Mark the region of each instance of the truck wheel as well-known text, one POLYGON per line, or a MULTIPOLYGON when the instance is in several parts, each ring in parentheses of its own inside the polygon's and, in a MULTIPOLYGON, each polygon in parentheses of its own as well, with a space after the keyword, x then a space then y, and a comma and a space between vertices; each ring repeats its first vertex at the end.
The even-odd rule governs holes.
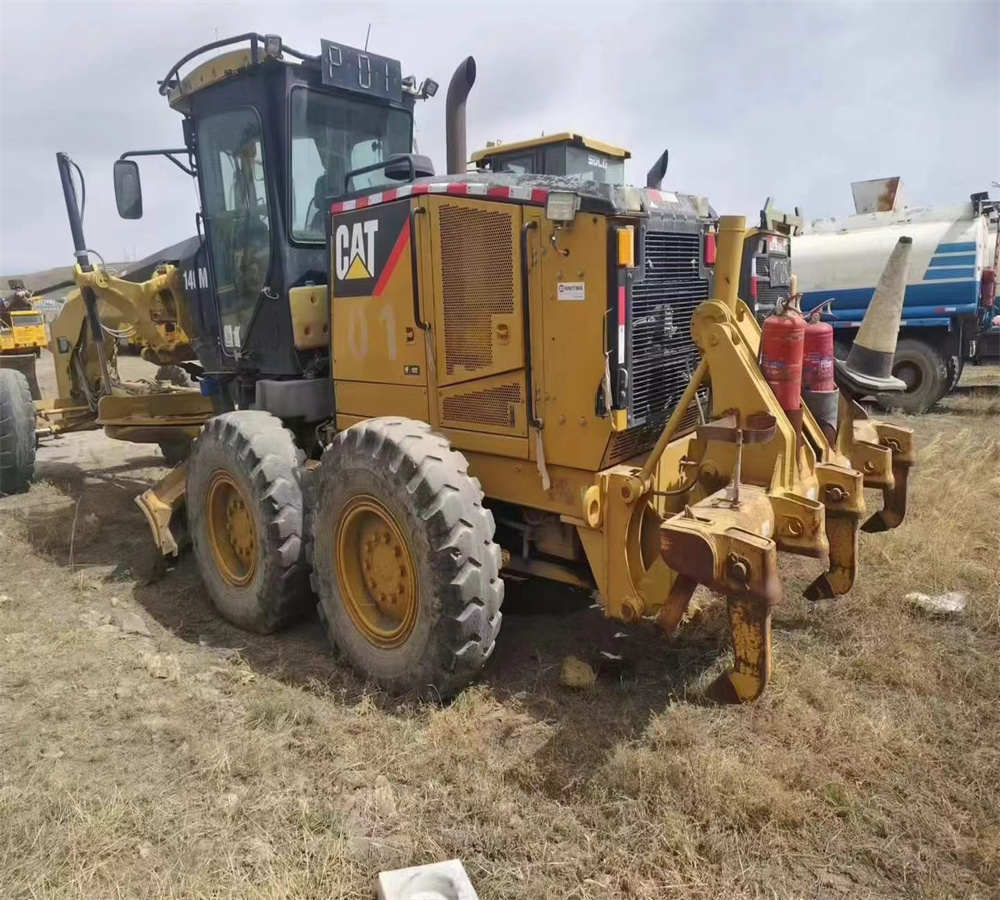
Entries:
POLYGON ((307 608, 308 591, 302 547, 303 499, 296 471, 302 460, 292 436, 277 418, 264 411, 236 411, 209 419, 192 450, 187 481, 188 529, 203 580, 219 613, 234 625, 259 633, 270 633, 291 622, 307 608))
POLYGON ((35 409, 32 399, 28 380, 23 373, 12 369, 0 369, 0 496, 26 491, 34 473, 36 443, 35 436, 35 409))
POLYGON ((879 394, 877 398, 879 406, 886 410, 910 413, 920 413, 929 409, 944 396, 947 388, 948 376, 946 362, 937 349, 919 340, 904 338, 898 341, 894 357, 892 374, 906 383, 907 388, 904 392, 879 394))
POLYGON ((164 381, 178 387, 189 387, 193 386, 193 382, 189 373, 178 365, 165 365, 158 368, 155 378, 156 381, 164 381))
POLYGON ((495 527, 492 513, 482 506, 483 495, 478 480, 468 474, 468 461, 425 423, 398 418, 374 418, 340 432, 324 453, 318 475, 310 544, 313 588, 320 598, 319 610, 334 647, 357 671, 390 691, 450 698, 473 679, 493 652, 500 625, 504 585, 500 576, 501 552, 493 540, 495 527))

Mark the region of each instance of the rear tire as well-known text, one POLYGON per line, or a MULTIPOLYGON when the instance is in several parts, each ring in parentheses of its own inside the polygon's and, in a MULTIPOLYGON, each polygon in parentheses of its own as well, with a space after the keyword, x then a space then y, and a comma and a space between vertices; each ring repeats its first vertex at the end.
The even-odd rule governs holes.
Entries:
POLYGON ((234 625, 261 634, 271 633, 297 619, 308 607, 307 570, 302 546, 303 500, 297 472, 302 460, 293 438, 277 418, 264 411, 234 411, 210 419, 192 448, 187 483, 188 528, 202 578, 219 613, 234 625))
POLYGON ((900 393, 884 393, 877 396, 878 405, 883 409, 914 414, 927 411, 945 395, 948 382, 947 364, 937 349, 921 341, 908 338, 898 340, 892 366, 893 375, 907 383, 907 390, 900 393))
POLYGON ((26 491, 34 475, 36 442, 35 437, 36 413, 28 380, 22 372, 11 369, 0 369, 0 496, 26 491))
POLYGON ((364 421, 338 434, 324 453, 318 475, 309 549, 314 590, 320 598, 319 610, 335 649, 362 675, 393 692, 450 698, 479 673, 492 653, 500 626, 504 585, 500 576, 501 552, 494 540, 493 514, 482 505, 483 496, 478 480, 469 474, 467 460, 424 423, 406 419, 378 418, 364 421))

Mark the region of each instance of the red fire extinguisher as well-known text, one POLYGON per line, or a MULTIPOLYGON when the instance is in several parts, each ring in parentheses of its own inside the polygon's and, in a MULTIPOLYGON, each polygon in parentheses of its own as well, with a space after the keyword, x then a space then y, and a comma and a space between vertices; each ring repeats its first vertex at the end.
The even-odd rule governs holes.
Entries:
POLYGON ((981 281, 981 307, 984 309, 992 309, 996 298, 996 272, 992 269, 984 268, 982 272, 981 281))
POLYGON ((761 369, 781 408, 787 412, 801 410, 804 338, 806 324, 801 314, 794 310, 791 302, 787 299, 776 304, 774 313, 765 320, 762 326, 761 353, 761 369))
POLYGON ((823 311, 828 311, 833 301, 829 300, 814 308, 805 327, 803 342, 803 358, 802 391, 828 392, 836 390, 834 378, 834 329, 830 323, 822 321, 823 311))

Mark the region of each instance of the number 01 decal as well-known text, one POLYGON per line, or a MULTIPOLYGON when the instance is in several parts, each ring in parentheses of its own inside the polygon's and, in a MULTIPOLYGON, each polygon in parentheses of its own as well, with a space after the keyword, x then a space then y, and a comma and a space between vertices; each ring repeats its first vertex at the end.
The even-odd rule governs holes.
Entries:
MULTIPOLYGON (((367 359, 369 352, 369 327, 366 312, 369 304, 363 303, 352 304, 349 316, 347 333, 348 347, 352 355, 359 360, 367 359)), ((396 361, 398 357, 395 311, 391 305, 387 304, 382 306, 378 315, 378 321, 385 327, 385 351, 389 361, 396 361)))
POLYGON ((389 361, 396 361, 397 357, 397 350, 394 308, 390 305, 384 305, 378 319, 385 324, 386 336, 388 354, 389 361))

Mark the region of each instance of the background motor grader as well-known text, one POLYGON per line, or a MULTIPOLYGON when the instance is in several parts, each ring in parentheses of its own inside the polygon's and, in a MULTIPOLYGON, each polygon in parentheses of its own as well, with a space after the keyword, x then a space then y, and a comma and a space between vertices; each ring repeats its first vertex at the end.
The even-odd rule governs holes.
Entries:
MULTIPOLYGON (((853 582, 866 485, 883 488, 886 508, 867 521, 873 530, 900 524, 905 503, 905 475, 912 460, 910 432, 867 419, 861 408, 834 396, 833 442, 807 409, 783 409, 757 363, 760 328, 736 293, 745 222, 724 216, 716 236, 689 195, 546 176, 465 172, 465 101, 476 75, 471 57, 458 68, 447 91, 448 176, 435 177, 428 159, 411 154, 413 102, 437 88, 402 78, 398 62, 324 41, 318 58, 288 48, 275 36, 247 35, 202 47, 171 68, 160 89, 180 112, 201 195, 204 235, 178 265, 202 390, 214 407, 186 462, 138 500, 165 554, 190 541, 207 589, 222 615, 246 629, 274 631, 316 600, 332 642, 357 670, 390 689, 450 696, 475 676, 492 652, 500 625, 504 569, 598 589, 606 614, 630 622, 653 616, 669 631, 678 627, 698 583, 725 595, 733 634, 734 668, 720 683, 729 696, 748 701, 762 692, 770 673, 770 610, 780 597, 776 550, 816 557, 824 570, 809 589, 815 597, 845 593, 853 582), (250 46, 211 58, 182 78, 178 70, 201 52, 248 42, 250 46)), ((884 350, 864 333, 840 377, 879 379, 884 350)), ((116 164, 116 197, 126 218, 141 215, 138 169, 125 159, 116 164)), ((895 281, 883 286, 879 325, 895 333, 895 281)), ((78 258, 85 258, 83 236, 74 229, 78 258)))
MULTIPOLYGON (((493 142, 472 154, 471 161, 477 170, 499 173, 531 173, 572 176, 578 179, 626 185, 625 165, 631 154, 628 150, 603 143, 572 132, 564 132, 511 143, 493 142)), ((791 215, 777 210, 768 197, 761 211, 759 225, 748 229, 744 237, 738 292, 761 322, 775 311, 777 301, 795 293, 791 270, 791 237, 802 232, 802 220, 798 209, 791 215)), ((660 191, 667 169, 669 153, 664 151, 649 170, 646 177, 646 187, 660 191)), ((717 227, 718 217, 705 198, 699 198, 699 206, 704 217, 717 227)))
POLYGON ((0 298, 0 368, 14 369, 24 374, 28 384, 31 397, 35 399, 41 398, 35 370, 35 361, 48 342, 44 316, 21 279, 11 279, 7 282, 12 292, 6 297, 0 298))

